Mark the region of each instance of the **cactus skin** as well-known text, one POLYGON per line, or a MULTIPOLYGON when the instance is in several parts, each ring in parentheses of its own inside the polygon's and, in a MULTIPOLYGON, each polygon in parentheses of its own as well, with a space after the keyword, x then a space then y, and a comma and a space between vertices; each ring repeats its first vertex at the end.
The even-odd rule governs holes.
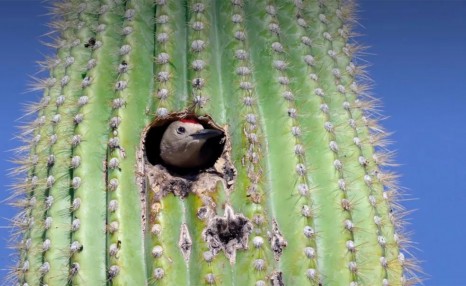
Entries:
POLYGON ((396 175, 385 169, 392 165, 390 152, 385 149, 387 134, 373 117, 376 102, 365 93, 367 88, 361 81, 366 74, 353 58, 360 48, 351 38, 355 3, 341 0, 228 0, 91 0, 87 1, 65 0, 54 3, 52 11, 57 17, 51 25, 61 38, 52 44, 57 48, 56 56, 41 63, 49 70, 49 78, 38 82, 34 89, 44 89, 44 98, 30 110, 39 116, 23 129, 22 137, 27 145, 18 151, 24 154, 16 173, 28 179, 14 187, 20 198, 16 202, 22 209, 15 219, 18 237, 18 265, 12 270, 10 279, 17 285, 383 285, 411 285, 419 282, 416 263, 405 257, 403 249, 410 242, 402 235, 404 210, 397 202, 396 175), (208 178, 204 185, 197 181, 185 197, 161 193, 163 168, 157 169, 148 162, 142 140, 154 120, 164 120, 188 110, 225 130, 227 140, 221 159, 224 168, 208 178), (209 230, 226 221, 241 224, 236 246, 217 252, 210 243, 209 230), (235 175, 226 180, 228 161, 235 167, 235 175), (208 213, 203 219, 201 209, 208 213))

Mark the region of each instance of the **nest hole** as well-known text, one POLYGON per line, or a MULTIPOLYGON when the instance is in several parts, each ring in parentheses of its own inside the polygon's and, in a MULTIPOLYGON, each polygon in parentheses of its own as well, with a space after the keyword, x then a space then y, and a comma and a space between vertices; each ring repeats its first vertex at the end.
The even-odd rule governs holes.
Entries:
POLYGON ((196 174, 214 166, 216 162, 221 156, 225 148, 225 139, 226 141, 225 131, 208 117, 204 116, 200 117, 191 114, 181 113, 173 113, 161 119, 157 119, 145 129, 143 146, 146 160, 152 166, 160 165, 164 166, 171 174, 187 175, 188 174, 196 174), (213 129, 221 131, 224 135, 208 139, 205 143, 203 148, 209 149, 212 153, 212 156, 202 166, 194 168, 181 168, 165 163, 160 154, 161 141, 164 133, 172 122, 187 119, 196 121, 204 127, 204 129, 213 129))

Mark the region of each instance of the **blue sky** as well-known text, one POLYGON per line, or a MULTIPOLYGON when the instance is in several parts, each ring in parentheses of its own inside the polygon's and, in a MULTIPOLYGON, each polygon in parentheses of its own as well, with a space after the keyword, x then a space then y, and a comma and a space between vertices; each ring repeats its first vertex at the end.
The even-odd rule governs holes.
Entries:
MULTIPOLYGON (((404 203, 407 208, 416 211, 408 218, 412 224, 408 229, 414 233, 413 238, 420 250, 415 252, 428 276, 425 285, 443 285, 447 286, 466 285, 463 265, 466 254, 466 222, 466 157, 466 148, 462 145, 466 140, 466 1, 395 1, 359 1, 359 31, 365 35, 358 40, 369 47, 364 58, 372 64, 368 71, 374 81, 373 94, 382 99, 384 114, 390 117, 382 123, 389 130, 394 132, 392 149, 397 150, 397 162, 402 165, 396 169, 401 175, 401 185, 406 188, 411 200, 404 203)), ((39 44, 39 35, 45 34, 47 19, 43 1, 11 1, 0 0, 0 82, 1 91, 0 118, 0 167, 2 171, 0 175, 0 201, 9 195, 8 186, 12 181, 5 175, 12 166, 8 161, 12 154, 6 151, 17 146, 18 142, 12 139, 21 113, 21 104, 39 98, 39 93, 24 93, 30 80, 28 75, 32 75, 38 70, 33 61, 42 59, 48 50, 39 44)), ((0 281, 3 281, 10 260, 9 251, 6 247, 8 238, 8 220, 14 213, 13 209, 3 204, 0 208, 0 281)))
POLYGON ((430 278, 424 285, 465 285, 463 261, 466 249, 463 239, 466 234, 466 225, 462 219, 466 218, 466 169, 464 165, 466 158, 466 152, 462 145, 466 137, 466 1, 361 1, 360 23, 365 27, 361 41, 372 47, 367 51, 372 54, 365 57, 373 65, 369 70, 375 84, 372 92, 384 102, 384 114, 391 116, 384 123, 388 130, 396 132, 391 138, 396 143, 391 147, 398 151, 397 162, 403 165, 396 169, 402 174, 401 185, 407 188, 411 198, 417 199, 405 204, 409 209, 417 209, 409 218, 412 223, 411 229, 414 233, 413 239, 421 251, 416 252, 430 278))

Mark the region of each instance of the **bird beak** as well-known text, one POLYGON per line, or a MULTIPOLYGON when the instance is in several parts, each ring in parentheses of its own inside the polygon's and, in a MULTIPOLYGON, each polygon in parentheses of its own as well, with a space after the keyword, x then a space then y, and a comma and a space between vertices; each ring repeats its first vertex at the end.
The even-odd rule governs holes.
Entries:
POLYGON ((218 137, 224 134, 223 133, 223 132, 219 130, 213 129, 202 129, 195 133, 190 135, 195 139, 206 139, 204 140, 211 138, 218 137))

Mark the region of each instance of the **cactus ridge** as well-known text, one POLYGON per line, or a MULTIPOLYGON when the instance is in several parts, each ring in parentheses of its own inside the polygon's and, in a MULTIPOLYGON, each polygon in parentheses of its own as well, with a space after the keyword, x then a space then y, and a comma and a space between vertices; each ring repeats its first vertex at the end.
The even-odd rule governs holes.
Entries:
POLYGON ((21 209, 13 220, 15 246, 18 250, 18 262, 7 279, 16 285, 274 285, 411 285, 420 283, 418 264, 407 249, 413 245, 404 233, 406 211, 401 204, 397 173, 392 172, 394 153, 387 149, 389 133, 379 125, 379 102, 369 95, 365 66, 359 63, 359 54, 364 48, 355 41, 356 6, 353 1, 292 0, 92 0, 88 1, 65 0, 52 3, 51 42, 45 44, 56 49, 56 55, 39 62, 40 70, 50 73, 46 79, 35 79, 30 91, 44 90, 41 102, 27 106, 25 115, 38 117, 21 128, 18 138, 26 144, 16 150, 18 167, 11 174, 27 180, 15 184, 13 204, 21 209), (225 133, 221 155, 213 166, 194 174, 173 170, 149 159, 149 134, 175 120, 186 116, 225 133))
MULTIPOLYGON (((263 112, 260 108, 258 95, 255 86, 254 69, 250 52, 250 44, 245 22, 246 14, 243 6, 231 2, 231 12, 224 17, 229 20, 228 24, 232 25, 229 37, 233 54, 229 56, 234 59, 234 88, 239 91, 241 95, 235 106, 240 109, 240 118, 236 119, 239 125, 236 129, 242 131, 240 134, 236 133, 232 143, 241 148, 236 160, 243 162, 245 168, 239 171, 237 181, 245 183, 231 196, 235 206, 241 206, 244 197, 250 197, 245 211, 253 220, 255 231, 251 247, 254 251, 254 255, 249 259, 245 259, 237 266, 247 270, 252 265, 255 271, 254 276, 256 283, 264 283, 268 280, 265 274, 277 266, 270 253, 271 247, 265 243, 267 232, 271 225, 271 217, 260 204, 270 206, 270 201, 266 192, 269 170, 268 164, 263 155, 266 144, 264 136, 264 124, 261 119, 263 112), (241 33, 245 33, 245 38, 240 37, 241 33)), ((235 118, 234 114, 230 113, 228 118, 235 118)), ((238 284, 247 283, 239 280, 238 284)))

